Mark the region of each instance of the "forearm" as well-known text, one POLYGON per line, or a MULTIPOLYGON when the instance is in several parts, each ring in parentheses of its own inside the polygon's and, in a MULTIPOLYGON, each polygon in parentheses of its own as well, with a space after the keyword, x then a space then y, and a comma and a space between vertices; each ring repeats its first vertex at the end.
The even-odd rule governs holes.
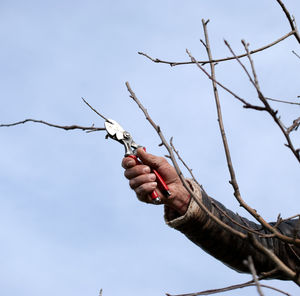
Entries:
MULTIPOLYGON (((191 200, 188 210, 183 216, 165 207, 165 217, 167 224, 185 234, 189 239, 213 256, 232 268, 240 272, 248 272, 248 268, 242 263, 250 254, 254 261, 258 273, 265 272, 272 270, 275 266, 268 258, 258 251, 246 240, 244 240, 224 228, 215 222, 199 208, 195 201, 191 200)), ((205 193, 201 193, 200 189, 195 183, 190 182, 194 192, 210 212, 231 227, 244 233, 248 232, 237 224, 265 233, 260 226, 232 212, 216 201, 207 196, 205 193), (212 206, 215 202, 216 207, 212 206), (231 222, 233 219, 236 223, 231 222)), ((262 238, 257 235, 257 238, 263 245, 272 250, 287 264, 292 268, 295 267, 296 262, 288 248, 285 244, 273 238, 262 238)), ((284 279, 281 275, 277 275, 279 278, 284 279)))

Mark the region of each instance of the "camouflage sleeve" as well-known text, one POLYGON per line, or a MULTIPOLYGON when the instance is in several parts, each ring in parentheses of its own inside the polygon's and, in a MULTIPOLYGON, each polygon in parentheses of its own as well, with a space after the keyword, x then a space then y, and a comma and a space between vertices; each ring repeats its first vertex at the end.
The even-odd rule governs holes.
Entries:
MULTIPOLYGON (((183 233, 189 239, 205 251, 231 268, 237 270, 235 271, 248 273, 248 267, 242 263, 250 255, 252 256, 257 273, 272 271, 275 267, 271 260, 255 248, 246 240, 244 240, 227 230, 209 218, 209 216, 203 212, 195 201, 191 199, 187 212, 181 216, 172 209, 165 207, 165 222, 171 227, 183 233)), ((241 232, 246 233, 247 231, 231 221, 227 216, 234 220, 239 224, 255 230, 263 234, 268 233, 267 231, 263 230, 261 226, 242 217, 225 208, 222 204, 208 196, 205 192, 203 192, 195 182, 188 180, 191 188, 194 193, 202 202, 210 212, 231 227, 241 232), (214 203, 218 207, 213 207, 214 203), (225 216, 222 212, 226 212, 225 216)), ((263 238, 256 235, 256 238, 266 247, 274 252, 287 266, 296 272, 300 267, 300 249, 282 242, 275 238, 263 238)), ((278 228, 284 235, 292 236, 295 232, 296 220, 289 220, 291 221, 281 223, 278 228)), ((279 272, 271 277, 284 280, 285 276, 279 272)))

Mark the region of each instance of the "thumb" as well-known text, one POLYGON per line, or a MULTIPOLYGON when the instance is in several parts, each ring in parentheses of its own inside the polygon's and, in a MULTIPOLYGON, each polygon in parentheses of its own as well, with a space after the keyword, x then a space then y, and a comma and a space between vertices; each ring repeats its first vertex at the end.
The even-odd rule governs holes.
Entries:
POLYGON ((156 156, 146 152, 143 148, 139 148, 137 151, 137 155, 140 160, 141 160, 143 164, 148 165, 152 168, 154 169, 158 169, 167 162, 165 158, 156 156))

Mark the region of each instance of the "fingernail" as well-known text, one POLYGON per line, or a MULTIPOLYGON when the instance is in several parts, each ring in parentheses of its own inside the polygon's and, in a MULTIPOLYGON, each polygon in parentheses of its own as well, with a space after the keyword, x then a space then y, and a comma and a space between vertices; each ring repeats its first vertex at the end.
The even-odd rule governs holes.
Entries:
POLYGON ((145 172, 143 173, 150 173, 151 171, 150 167, 145 167, 143 171, 145 172))
POLYGON ((155 181, 156 179, 155 173, 154 175, 153 173, 149 175, 149 180, 151 181, 155 181))
POLYGON ((134 166, 135 162, 133 160, 129 160, 126 165, 127 167, 131 167, 134 166))
POLYGON ((152 187, 156 188, 157 184, 157 182, 152 182, 150 183, 151 187, 152 187))

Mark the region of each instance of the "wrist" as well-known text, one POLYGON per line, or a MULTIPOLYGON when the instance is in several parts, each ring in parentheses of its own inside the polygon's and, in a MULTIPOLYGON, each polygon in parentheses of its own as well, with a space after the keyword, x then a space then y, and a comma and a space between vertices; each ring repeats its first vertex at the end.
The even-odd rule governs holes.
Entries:
POLYGON ((185 214, 188 208, 190 201, 190 195, 188 191, 181 185, 179 189, 172 195, 170 197, 166 203, 165 204, 169 207, 179 213, 177 214, 183 215, 185 214))

